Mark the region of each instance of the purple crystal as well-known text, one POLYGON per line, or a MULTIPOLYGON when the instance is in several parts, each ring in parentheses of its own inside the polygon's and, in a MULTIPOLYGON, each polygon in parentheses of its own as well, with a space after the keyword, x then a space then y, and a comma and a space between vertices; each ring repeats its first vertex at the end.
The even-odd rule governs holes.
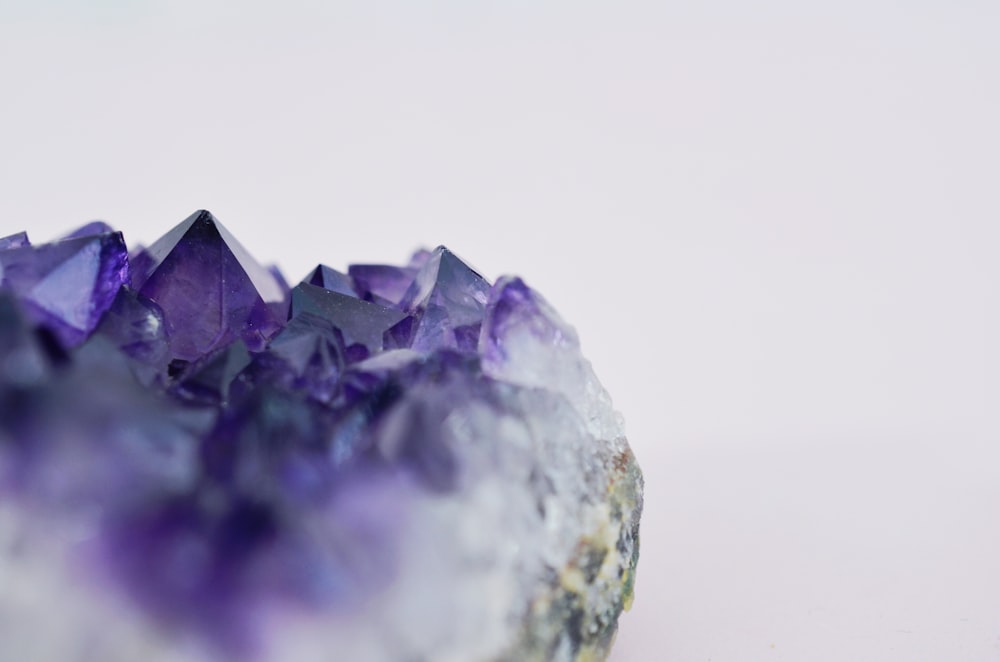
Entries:
POLYGON ((269 271, 258 264, 219 222, 208 211, 198 211, 146 250, 142 259, 136 259, 135 285, 141 294, 158 304, 164 313, 171 353, 174 358, 189 361, 197 359, 241 337, 252 351, 261 349, 282 324, 272 307, 281 305, 285 297, 281 285, 269 271))
MULTIPOLYGON (((445 247, 417 252, 405 266, 353 265, 346 275, 321 264, 292 289, 277 268, 260 266, 211 214, 200 210, 146 249, 127 251, 122 235, 102 222, 91 223, 56 242, 32 247, 24 233, 0 239, 0 521, 37 555, 0 550, 0 575, 21 576, 40 566, 55 589, 32 613, 0 591, 0 612, 29 628, 64 626, 88 636, 59 660, 91 655, 110 660, 164 659, 144 641, 170 646, 170 659, 267 660, 534 659, 604 659, 634 579, 642 480, 609 400, 580 353, 575 334, 543 299, 518 278, 503 277, 494 286, 445 247)), ((28 659, 7 636, 0 638, 0 659, 28 659)))
POLYGON ((292 291, 291 302, 291 311, 292 319, 304 314, 316 316, 327 320, 341 332, 349 355, 356 359, 362 359, 379 352, 383 349, 385 333, 406 317, 405 313, 395 309, 360 300, 354 297, 327 290, 307 283, 301 283, 292 291))
POLYGON ((3 274, 2 286, 16 294, 34 321, 48 328, 66 348, 79 344, 93 331, 112 303, 120 287, 130 281, 126 247, 120 232, 109 232, 34 246, 22 246, 0 252, 0 264, 3 274))
POLYGON ((218 350, 187 366, 174 379, 174 392, 183 399, 208 404, 222 404, 228 400, 230 388, 239 373, 249 366, 251 358, 243 341, 239 340, 218 350))
POLYGON ((114 230, 110 225, 103 221, 98 220, 88 223, 74 231, 66 235, 63 239, 68 239, 86 237, 114 232, 114 230))
POLYGON ((135 360, 134 367, 143 382, 148 384, 166 372, 169 356, 163 313, 157 305, 128 286, 124 286, 119 291, 108 310, 95 330, 95 335, 106 338, 117 348, 135 360))
POLYGON ((354 281, 357 293, 365 300, 388 305, 399 304, 415 277, 418 270, 412 267, 399 267, 387 265, 351 265, 348 270, 349 275, 354 281))
MULTIPOLYGON (((7 389, 17 389, 39 383, 47 376, 49 361, 43 347, 36 336, 31 331, 15 299, 7 293, 0 293, 0 389, 4 396, 0 398, 0 408, 11 401, 7 389)), ((4 413, 3 420, 9 420, 8 414, 4 413)))
POLYGON ((0 237, 0 250, 5 250, 11 248, 19 248, 29 246, 30 244, 26 231, 22 231, 17 233, 3 237, 0 237))
POLYGON ((318 286, 328 290, 349 296, 357 297, 354 281, 351 277, 327 266, 323 265, 319 265, 304 281, 312 285, 318 286))
POLYGON ((442 245, 431 254, 400 302, 401 307, 415 316, 416 322, 410 346, 419 350, 450 348, 474 351, 477 344, 490 285, 485 279, 442 245))
POLYGON ((520 279, 515 277, 503 277, 492 287, 487 304, 480 342, 480 351, 486 360, 496 364, 503 364, 508 358, 504 345, 506 337, 512 332, 529 332, 543 344, 555 347, 568 344, 576 347, 578 343, 575 332, 559 320, 551 306, 520 279))
POLYGON ((340 375, 347 361, 347 351, 342 334, 329 320, 307 314, 294 317, 288 324, 271 342, 266 353, 258 356, 254 369, 258 382, 263 380, 285 384, 288 388, 306 392, 309 396, 322 401, 329 401, 336 390, 340 375))
POLYGON ((276 265, 270 265, 267 269, 268 273, 271 274, 280 289, 281 295, 279 300, 271 302, 269 306, 276 320, 283 321, 288 319, 289 315, 289 311, 291 287, 280 270, 276 265))

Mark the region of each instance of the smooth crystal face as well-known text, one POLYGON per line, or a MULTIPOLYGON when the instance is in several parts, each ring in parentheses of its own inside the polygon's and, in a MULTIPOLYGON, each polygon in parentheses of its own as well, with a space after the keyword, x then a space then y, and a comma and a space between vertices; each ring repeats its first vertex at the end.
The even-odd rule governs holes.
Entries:
POLYGON ((608 655, 621 611, 630 604, 637 560, 643 480, 610 399, 581 354, 576 334, 541 296, 516 277, 504 277, 492 284, 447 248, 419 252, 404 266, 355 265, 342 272, 320 264, 293 288, 275 268, 261 266, 211 214, 200 210, 148 247, 128 251, 121 233, 98 221, 50 244, 32 245, 24 232, 0 240, 0 659, 70 661, 196 660, 397 661, 599 660, 608 655))

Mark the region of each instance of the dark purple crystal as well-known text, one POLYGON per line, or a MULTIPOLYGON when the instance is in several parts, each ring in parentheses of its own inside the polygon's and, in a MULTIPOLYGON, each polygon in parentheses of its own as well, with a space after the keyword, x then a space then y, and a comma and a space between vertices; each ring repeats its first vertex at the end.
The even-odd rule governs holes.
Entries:
POLYGON ((319 400, 328 401, 333 396, 341 373, 347 362, 347 349, 342 334, 329 320, 304 313, 292 319, 283 330, 273 338, 266 353, 259 355, 253 368, 255 380, 283 384, 290 389, 302 391, 319 400))
POLYGON ((320 265, 303 281, 313 285, 318 286, 328 290, 349 296, 356 297, 357 293, 353 278, 325 265, 320 265))
MULTIPOLYGON (((50 361, 37 335, 31 331, 16 300, 9 293, 0 293, 0 387, 3 391, 4 397, 0 398, 0 408, 11 403, 13 391, 38 384, 47 376, 50 361)), ((4 414, 3 420, 10 421, 10 415, 4 414)))
POLYGON ((359 360, 383 351, 384 335, 393 327, 405 318, 406 314, 400 310, 361 300, 351 296, 332 291, 306 283, 300 283, 291 293, 291 315, 293 319, 302 315, 309 315, 326 319, 341 333, 348 353, 352 358, 359 360))
POLYGON ((270 272, 255 261, 227 230, 206 210, 194 214, 148 248, 136 268, 134 283, 141 294, 153 301, 163 310, 172 358, 191 362, 240 338, 253 350, 263 349, 269 339, 285 321, 277 317, 273 308, 284 300, 284 293, 280 284, 270 272))
POLYGON ((134 360, 133 367, 144 383, 148 384, 166 372, 167 365, 170 357, 163 314, 159 306, 128 286, 122 286, 95 331, 95 335, 107 339, 116 347, 134 360))

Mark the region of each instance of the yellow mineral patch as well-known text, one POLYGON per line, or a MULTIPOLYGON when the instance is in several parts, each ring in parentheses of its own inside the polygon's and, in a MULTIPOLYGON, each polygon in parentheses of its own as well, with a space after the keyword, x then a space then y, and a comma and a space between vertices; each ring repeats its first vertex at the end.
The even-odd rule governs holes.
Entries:
POLYGON ((622 583, 622 595, 623 611, 630 611, 634 601, 634 590, 632 590, 633 583, 632 578, 632 570, 626 572, 626 578, 622 583))
POLYGON ((560 577, 560 584, 566 590, 573 593, 580 593, 585 591, 587 587, 586 579, 582 571, 574 565, 570 565, 561 572, 560 577))

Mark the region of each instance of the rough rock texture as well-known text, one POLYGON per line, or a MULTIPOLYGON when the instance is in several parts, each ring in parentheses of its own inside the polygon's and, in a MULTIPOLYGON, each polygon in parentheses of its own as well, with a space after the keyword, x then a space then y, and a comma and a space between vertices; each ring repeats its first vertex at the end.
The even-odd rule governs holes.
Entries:
POLYGON ((0 241, 0 659, 41 661, 228 660, 438 662, 603 660, 612 644, 619 616, 632 600, 643 480, 610 399, 581 353, 577 336, 542 297, 517 278, 487 280, 446 248, 418 252, 406 266, 355 265, 343 273, 321 264, 292 289, 277 270, 260 266, 211 214, 199 211, 148 248, 128 253, 121 235, 98 221, 50 244, 33 246, 24 232, 0 241))

